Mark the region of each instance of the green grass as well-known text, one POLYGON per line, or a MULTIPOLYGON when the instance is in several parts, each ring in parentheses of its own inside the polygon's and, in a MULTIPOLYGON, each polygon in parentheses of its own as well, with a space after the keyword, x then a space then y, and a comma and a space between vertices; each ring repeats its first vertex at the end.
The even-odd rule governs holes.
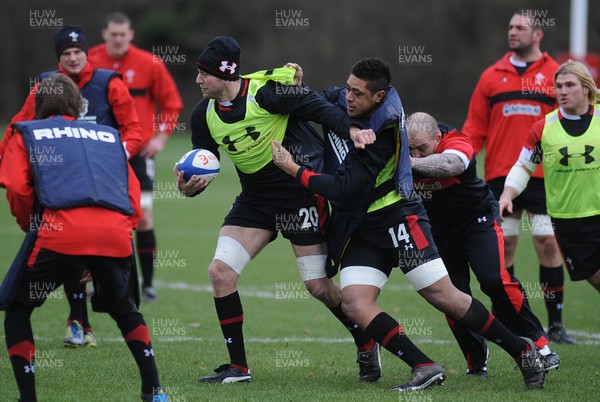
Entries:
MULTIPOLYGON (((141 306, 151 333, 162 384, 168 389, 173 401, 228 400, 278 401, 325 400, 448 401, 538 401, 597 400, 600 377, 599 355, 600 317, 594 306, 598 304, 598 294, 586 283, 574 283, 567 280, 564 321, 579 343, 575 346, 552 345, 562 360, 561 370, 548 375, 545 390, 527 391, 511 359, 498 347, 492 345, 488 379, 469 378, 464 374, 465 362, 442 316, 417 295, 399 271, 394 271, 380 298, 380 305, 403 324, 416 344, 447 368, 446 386, 419 393, 400 395, 389 389, 409 378, 409 368, 387 352, 383 351, 383 377, 375 384, 358 384, 354 348, 347 332, 322 305, 306 294, 300 280, 289 243, 279 238, 268 246, 246 269, 239 282, 245 317, 246 350, 254 379, 254 383, 225 385, 199 384, 196 379, 229 360, 218 325, 206 269, 212 258, 218 230, 240 187, 235 172, 229 160, 223 160, 222 172, 206 192, 193 199, 181 199, 175 189, 171 171, 173 164, 190 147, 188 136, 173 137, 158 158, 155 198, 155 223, 161 262, 156 271, 156 286, 160 301, 141 306), (293 300, 276 298, 280 288, 292 290, 293 300)), ((67 350, 61 345, 69 306, 60 290, 56 296, 35 312, 32 319, 39 359, 36 371, 38 396, 41 401, 136 401, 139 393, 139 374, 115 325, 107 315, 92 313, 91 320, 99 340, 97 349, 67 350)), ((3 195, 0 204, 0 272, 5 272, 22 239, 3 195)), ((527 231, 522 238, 517 257, 517 274, 528 289, 536 289, 538 267, 527 231)), ((18 394, 6 352, 0 354, 0 400, 14 400, 18 394)), ((531 305, 545 325, 546 315, 540 293, 533 291, 531 305)), ((489 305, 475 284, 474 294, 489 305)))

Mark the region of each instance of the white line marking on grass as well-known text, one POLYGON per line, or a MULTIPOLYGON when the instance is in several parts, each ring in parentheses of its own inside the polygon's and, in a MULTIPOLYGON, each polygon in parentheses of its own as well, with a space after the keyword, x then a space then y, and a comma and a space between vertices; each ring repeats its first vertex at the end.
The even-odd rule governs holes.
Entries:
POLYGON ((575 330, 569 329, 568 331, 570 335, 573 335, 577 337, 581 337, 593 339, 597 340, 599 344, 600 342, 600 333, 592 333, 584 331, 575 330))
MULTIPOLYGON (((154 280, 153 283, 154 287, 160 288, 180 290, 186 290, 204 293, 213 293, 212 285, 199 284, 195 284, 184 282, 170 282, 159 280, 154 280)), ((271 291, 259 290, 255 287, 251 286, 239 286, 240 293, 244 296, 271 299, 276 299, 276 291, 271 291)), ((399 291, 400 290, 413 290, 412 286, 408 285, 391 285, 386 287, 386 289, 399 291)))
MULTIPOLYGON (((212 285, 208 285, 192 284, 184 282, 169 282, 158 280, 154 280, 153 283, 154 287, 161 288, 165 288, 179 290, 186 290, 205 293, 213 293, 212 285)), ((263 298, 271 299, 275 299, 275 293, 273 292, 254 290, 250 290, 250 288, 244 287, 240 287, 240 291, 242 292, 244 296, 263 298)))
MULTIPOLYGON (((353 339, 349 337, 347 338, 330 338, 308 337, 304 338, 296 337, 283 337, 281 338, 245 338, 245 343, 260 343, 264 344, 281 343, 323 343, 327 344, 344 343, 352 343, 353 339)), ((156 341, 173 343, 190 341, 195 342, 204 342, 217 341, 222 342, 222 338, 210 338, 183 336, 172 337, 152 336, 152 342, 156 341)), ((419 339, 418 343, 451 344, 456 342, 452 340, 434 339, 419 339)), ((124 342, 123 337, 96 337, 99 342, 117 343, 124 342)), ((36 337, 34 338, 41 341, 52 341, 56 338, 48 337, 36 337)))
MULTIPOLYGON (((309 337, 292 337, 270 338, 251 338, 245 338, 245 343, 258 343, 262 344, 285 343, 321 343, 325 344, 348 343, 354 342, 352 338, 331 338, 309 337)), ((173 337, 153 336, 152 341, 172 343, 185 342, 207 342, 222 341, 222 338, 212 338, 181 336, 173 337)), ((568 331, 578 336, 578 344, 585 345, 600 345, 600 334, 581 331, 568 331)), ((413 337, 413 341, 419 344, 436 344, 447 345, 456 344, 455 340, 447 339, 423 338, 413 337)), ((124 342, 123 337, 108 337, 106 338, 95 336, 99 342, 117 343, 124 342)), ((49 337, 36 337, 34 339, 42 341, 53 341, 57 338, 49 337)))
MULTIPOLYGON (((154 286, 160 288, 180 290, 186 290, 195 292, 212 293, 212 286, 209 284, 193 284, 185 282, 170 282, 159 280, 154 280, 154 286)), ((350 338, 346 339, 316 338, 281 338, 269 340, 269 338, 246 338, 247 342, 265 343, 284 342, 311 342, 334 343, 348 342, 350 338)), ((576 336, 579 344, 600 345, 600 333, 594 333, 583 331, 574 330, 569 327, 569 334, 576 336)), ((240 292, 247 297, 254 297, 268 299, 276 299, 276 292, 260 290, 252 286, 240 286, 240 292)), ((159 340, 168 342, 189 341, 205 341, 210 339, 200 338, 196 338, 176 337, 172 338, 164 337, 158 337, 159 340)), ((413 290, 412 286, 402 284, 398 285, 386 286, 386 289, 395 290, 413 290)), ((454 343, 454 341, 439 340, 431 339, 421 339, 415 338, 421 343, 454 343)))
MULTIPOLYGON (((323 343, 327 344, 342 343, 353 343, 353 338, 323 338, 309 337, 305 338, 291 337, 283 337, 281 338, 246 338, 244 342, 251 343, 260 343, 264 344, 279 343, 323 343)), ((191 337, 159 337, 155 339, 165 342, 198 341, 214 341, 214 339, 191 337)), ((435 339, 422 339, 418 340, 419 343, 450 344, 455 343, 455 340, 435 339)))

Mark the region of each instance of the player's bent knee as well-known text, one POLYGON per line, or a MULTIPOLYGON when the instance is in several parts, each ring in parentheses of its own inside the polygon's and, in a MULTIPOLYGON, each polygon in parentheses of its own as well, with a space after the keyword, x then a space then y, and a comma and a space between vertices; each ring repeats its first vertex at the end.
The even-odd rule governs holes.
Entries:
POLYGON ((331 298, 330 295, 333 289, 333 283, 330 279, 326 278, 319 278, 317 279, 312 279, 304 282, 306 288, 311 295, 318 300, 325 302, 331 298))
POLYGON ((547 254, 552 256, 558 252, 558 247, 554 235, 547 236, 549 235, 543 235, 541 236, 537 235, 532 237, 537 249, 543 254, 547 254))
POLYGON ((340 273, 340 286, 343 290, 346 286, 355 285, 367 285, 374 286, 380 289, 382 289, 388 279, 387 275, 381 271, 375 268, 366 266, 347 266, 342 269, 340 273))
POLYGON ((420 290, 419 293, 430 304, 440 311, 442 311, 453 319, 457 320, 463 317, 471 303, 471 297, 454 286, 448 276, 445 276, 433 284, 420 290))
POLYGON ((18 301, 14 301, 5 309, 5 321, 20 320, 24 319, 29 320, 31 316, 32 312, 35 307, 24 304, 18 301))
POLYGON ((342 298, 342 300, 341 307, 343 312, 350 320, 355 321, 360 310, 360 307, 356 301, 352 299, 346 298, 342 298))
POLYGON ((209 268, 209 275, 213 274, 218 274, 218 271, 212 272, 210 271, 214 266, 219 267, 218 263, 214 260, 218 260, 224 263, 239 275, 240 275, 245 267, 251 259, 250 255, 238 241, 228 236, 220 236, 218 239, 214 257, 213 256, 213 262, 209 268))
POLYGON ((448 275, 446 268, 441 258, 437 258, 427 262, 413 269, 404 275, 415 289, 415 290, 419 291, 433 284, 448 275))
POLYGON ((327 277, 325 268, 326 266, 327 255, 310 255, 308 256, 297 257, 297 264, 301 279, 305 282, 316 279, 321 279, 327 277))
POLYGON ((119 300, 115 300, 111 297, 103 297, 96 295, 94 295, 91 300, 91 305, 94 312, 114 314, 123 314, 137 311, 137 309, 129 297, 124 298, 119 300))
MULTIPOLYGON (((492 291, 496 289, 503 289, 505 286, 503 279, 500 273, 500 269, 497 264, 490 265, 490 269, 482 270, 475 276, 480 285, 483 291, 487 294, 486 289, 489 291, 492 291)), ((508 275, 506 279, 508 284, 512 281, 508 275)))
POLYGON ((589 277, 587 279, 588 282, 600 292, 600 269, 599 269, 589 277))
POLYGON ((215 259, 211 263, 208 269, 208 276, 214 288, 220 288, 236 282, 240 275, 227 264, 221 260, 215 259))
POLYGON ((520 219, 515 218, 511 217, 505 217, 503 223, 502 221, 501 226, 504 236, 517 236, 519 235, 519 231, 520 219))

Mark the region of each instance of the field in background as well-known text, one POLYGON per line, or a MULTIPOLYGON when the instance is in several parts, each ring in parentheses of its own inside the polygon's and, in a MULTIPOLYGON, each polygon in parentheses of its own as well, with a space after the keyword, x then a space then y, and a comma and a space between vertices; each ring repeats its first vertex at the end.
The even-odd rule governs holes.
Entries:
MULTIPOLYGON (((399 271, 394 271, 380 298, 380 305, 400 322, 414 342, 433 358, 445 366, 449 376, 444 387, 407 395, 391 392, 390 388, 406 381, 411 370, 399 360, 383 350, 383 378, 376 384, 358 384, 355 350, 348 333, 323 306, 309 296, 300 280, 289 244, 280 238, 268 246, 246 269, 239 283, 245 318, 246 349, 254 383, 225 385, 199 384, 196 380, 229 360, 218 324, 206 269, 213 255, 218 229, 240 187, 234 169, 226 156, 222 162, 222 172, 204 194, 192 199, 182 198, 176 190, 171 173, 172 166, 190 146, 188 135, 179 135, 172 138, 157 160, 157 177, 154 194, 155 222, 158 243, 155 282, 160 301, 140 306, 151 333, 162 383, 170 393, 172 401, 231 400, 277 401, 281 400, 494 401, 596 400, 600 383, 600 316, 597 310, 600 299, 588 284, 567 281, 564 320, 571 333, 580 343, 575 346, 552 345, 563 360, 560 371, 549 373, 544 391, 526 391, 514 362, 498 347, 492 345, 488 380, 465 376, 465 363, 442 315, 420 298, 399 271)), ((62 347, 68 308, 61 288, 32 317, 38 355, 36 370, 39 401, 139 401, 139 376, 133 361, 115 325, 107 315, 92 313, 91 320, 98 338, 98 349, 69 350, 62 347)), ((525 231, 518 251, 517 274, 530 294, 530 303, 545 326, 547 320, 541 292, 537 281, 538 269, 529 234, 525 231)), ((23 237, 10 214, 3 190, 0 202, 0 273, 5 273, 23 237)), ((0 353, 0 400, 14 400, 18 395, 6 351, 0 353)), ((489 302, 474 285, 474 294, 489 306, 489 302)))

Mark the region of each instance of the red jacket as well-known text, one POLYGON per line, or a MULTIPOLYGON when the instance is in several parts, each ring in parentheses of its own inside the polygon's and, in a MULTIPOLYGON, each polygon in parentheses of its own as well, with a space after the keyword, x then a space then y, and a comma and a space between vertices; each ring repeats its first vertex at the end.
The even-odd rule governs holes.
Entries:
MULTIPOLYGON (((139 120, 127 88, 120 79, 112 79, 109 84, 108 89, 108 100, 118 125, 116 128, 121 134, 121 141, 126 144, 126 149, 130 157, 138 152, 142 145, 143 136, 139 120)), ((12 135, 13 124, 18 122, 31 120, 35 120, 35 95, 38 83, 29 94, 21 110, 12 118, 11 123, 6 129, 5 134, 0 144, 0 165, 2 164, 3 156, 7 143, 12 135)), ((93 74, 93 69, 89 61, 77 76, 70 76, 80 89, 84 87, 91 79, 93 74)), ((64 69, 59 64, 59 72, 68 75, 64 69)))
MULTIPOLYGON (((556 100, 553 77, 559 66, 546 52, 541 58, 530 65, 521 77, 508 59, 513 52, 509 52, 501 59, 483 72, 471 98, 468 115, 461 132, 469 135, 473 144, 474 153, 478 153, 486 145, 485 168, 485 181, 506 176, 516 161, 531 126, 556 107, 556 100)), ((542 169, 538 169, 532 177, 543 177, 542 169)))
MULTIPOLYGON (((129 174, 129 198, 134 211, 131 217, 116 211, 99 206, 90 206, 59 210, 46 209, 38 226, 38 238, 30 258, 31 263, 41 248, 68 255, 92 255, 116 257, 127 257, 132 253, 131 234, 141 216, 140 198, 141 192, 139 183, 128 163, 129 174)), ((32 181, 32 173, 28 154, 21 135, 13 135, 7 143, 4 156, 4 163, 0 167, 0 186, 6 187, 6 194, 11 210, 22 230, 27 231, 30 227, 30 220, 34 213, 34 189, 32 181)))
POLYGON ((106 49, 106 44, 102 44, 89 49, 88 60, 95 68, 102 68, 114 70, 122 74, 123 80, 134 100, 135 107, 141 124, 144 138, 144 144, 152 138, 155 133, 162 131, 168 134, 172 133, 177 124, 179 112, 183 109, 183 104, 174 81, 166 67, 159 57, 129 44, 128 50, 122 58, 118 59, 110 57, 106 49), (157 104, 161 113, 157 113, 157 104))

